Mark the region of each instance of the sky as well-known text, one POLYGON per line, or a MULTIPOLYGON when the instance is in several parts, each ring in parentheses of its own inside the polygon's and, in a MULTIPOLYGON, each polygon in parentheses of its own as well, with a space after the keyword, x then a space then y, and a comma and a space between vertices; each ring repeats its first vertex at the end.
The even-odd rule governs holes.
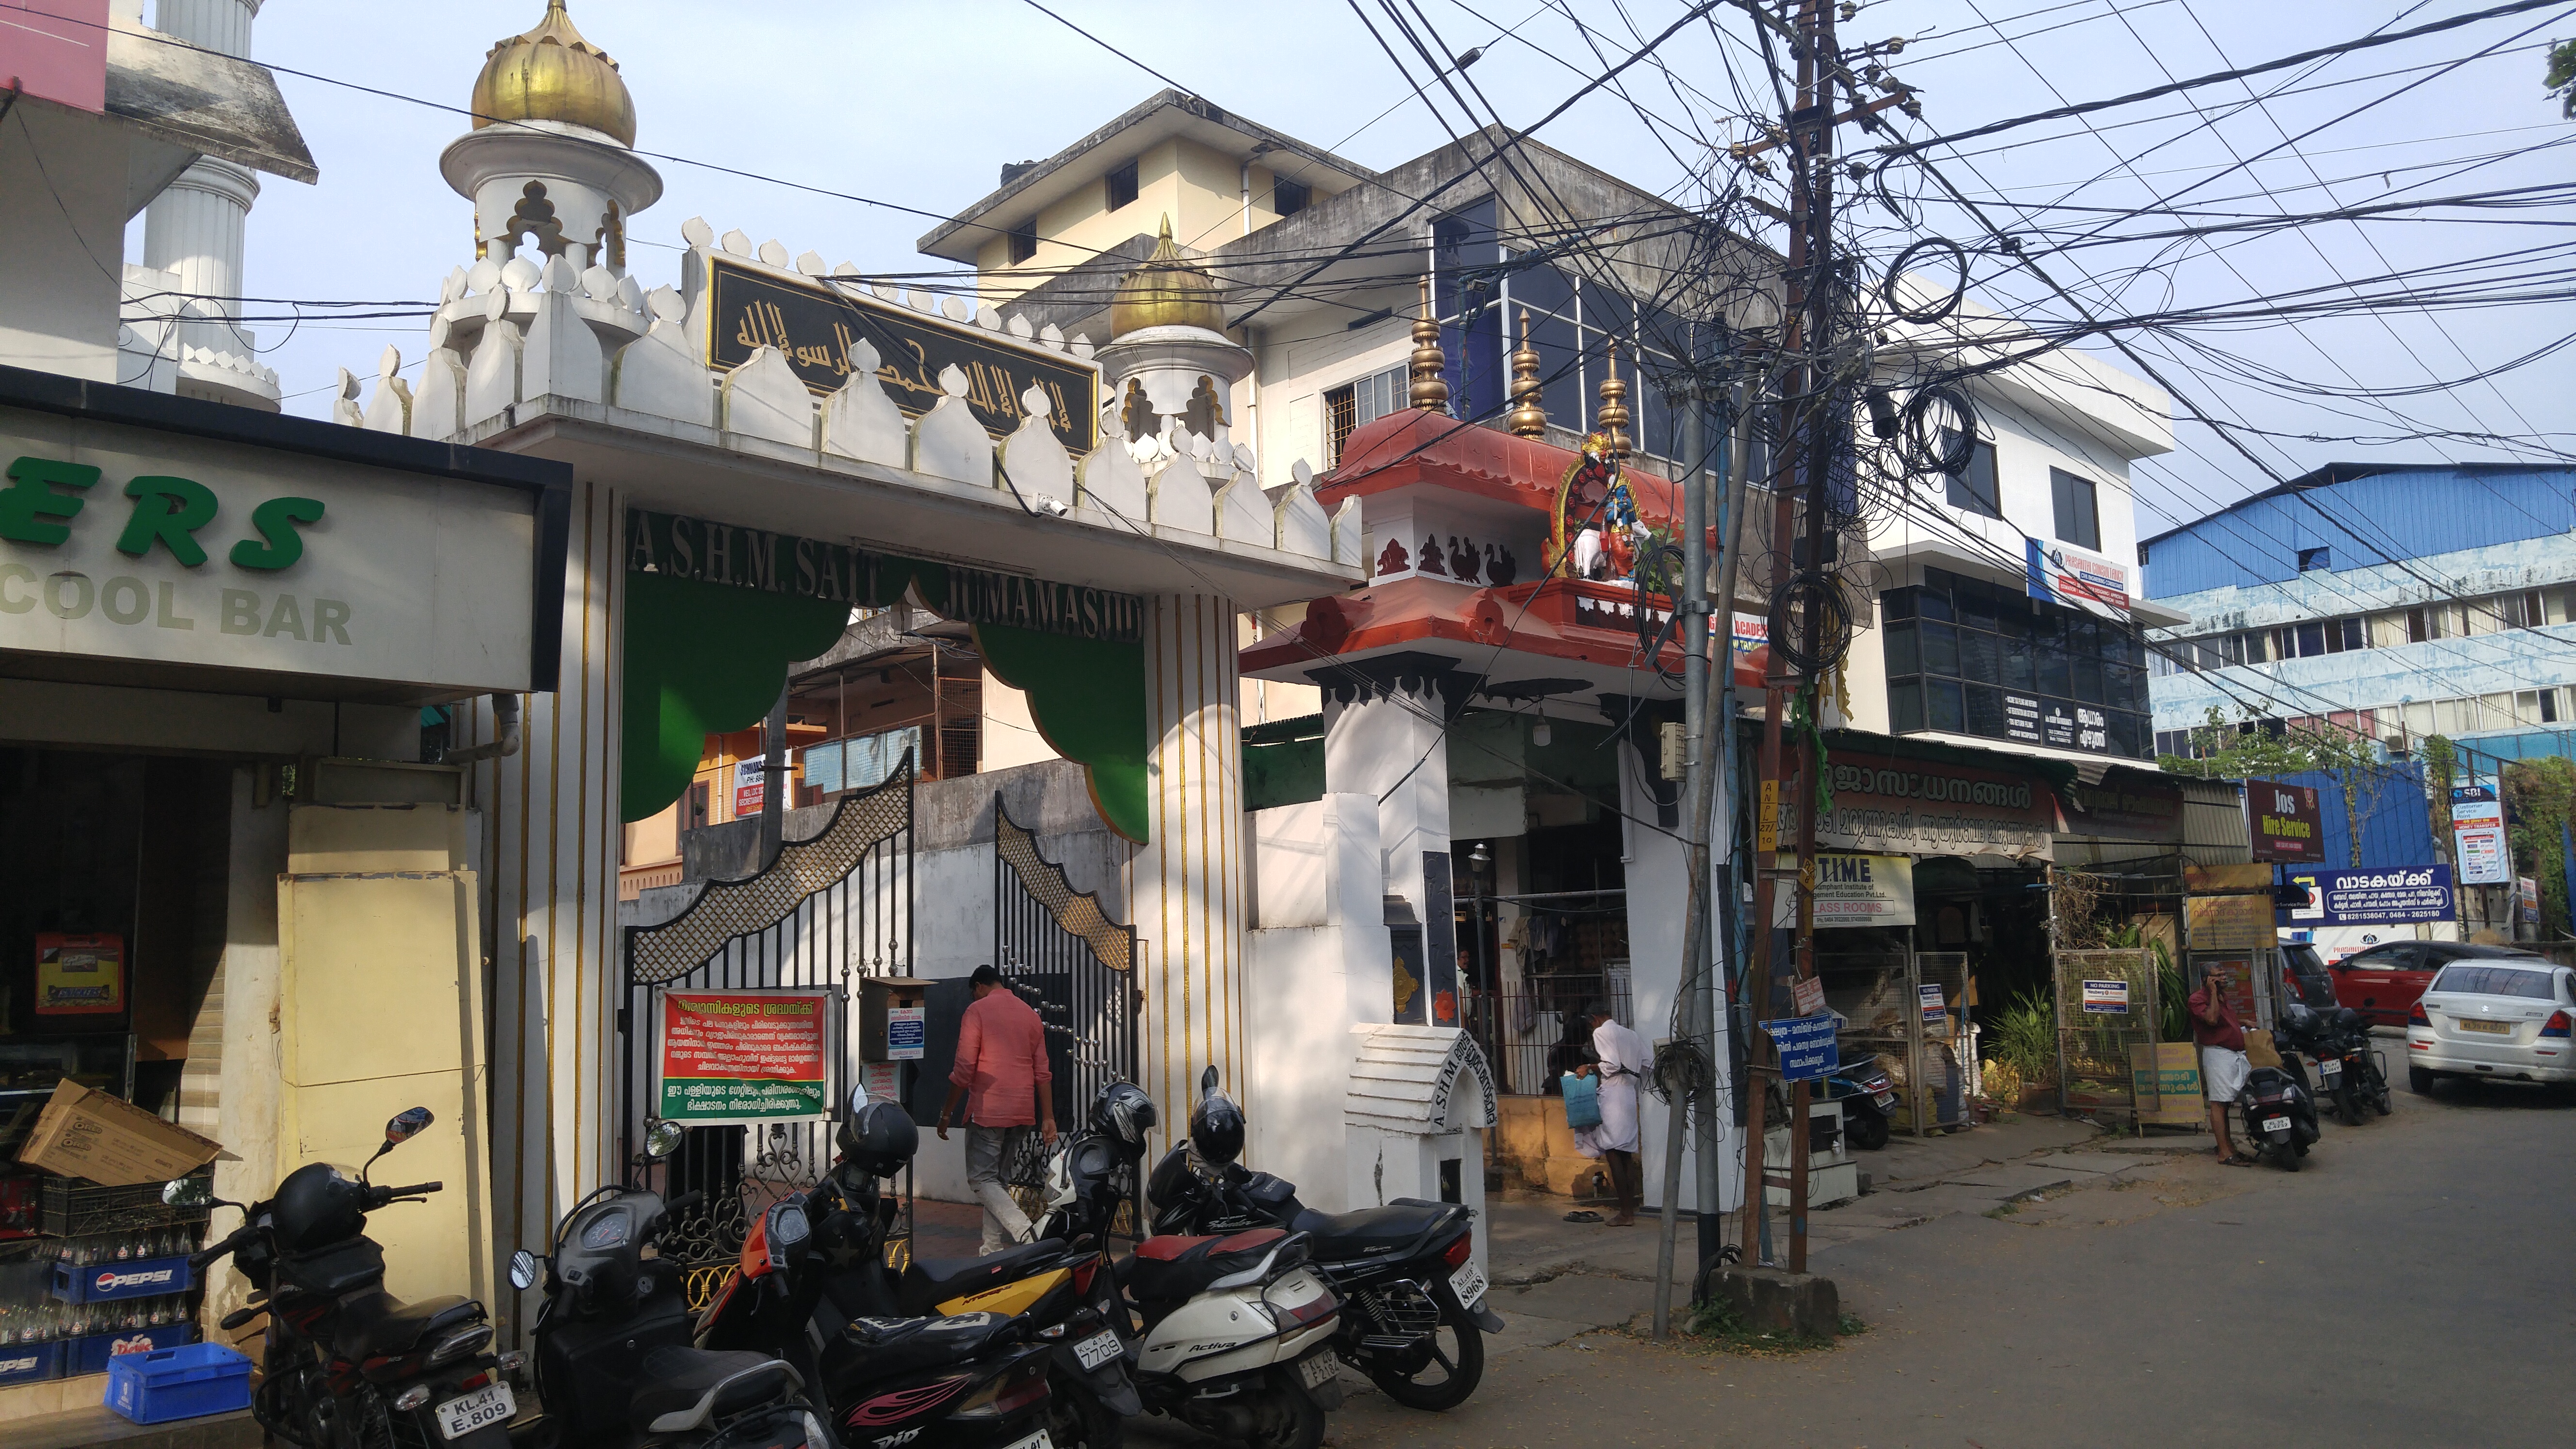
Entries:
MULTIPOLYGON (((2496 459, 2576 449, 2564 417, 2576 363, 2550 347, 2576 331, 2564 253, 2475 264, 2555 242, 2568 224, 2566 147, 2576 132, 2541 86, 2546 39, 2576 31, 2572 3, 2071 121, 2046 122, 1928 152, 1936 168, 2097 318, 2226 309, 2194 326, 2118 329, 2179 392, 2178 448, 2132 475, 2141 537, 2326 462, 2496 459), (2421 209, 2375 221, 2140 238, 2182 226, 2520 187, 2519 209, 2421 209), (2437 302, 2468 281, 2490 290, 2476 305, 2363 308, 2284 320, 2266 308, 2386 292, 2374 279, 2423 269, 2409 303, 2437 302), (2243 424, 2240 453, 2192 412, 2243 424), (2190 217, 2125 215, 2158 197, 2190 217), (2485 381, 2460 381, 2541 354, 2485 381)), ((680 225, 693 216, 879 275, 945 268, 912 250, 922 232, 993 189, 1001 162, 1048 156, 1167 83, 1367 165, 1388 168, 1447 142, 1448 134, 1361 21, 1389 30, 1385 2, 1158 6, 1048 0, 1105 47, 1022 0, 737 6, 575 0, 573 20, 619 62, 639 112, 639 149, 662 154, 663 199, 633 220, 630 266, 645 285, 676 281, 680 225)), ((467 0, 403 7, 267 0, 256 23, 254 59, 328 79, 278 77, 322 174, 317 186, 266 177, 249 225, 245 292, 252 297, 426 303, 472 252, 471 210, 436 170, 486 50, 541 17, 540 0, 467 0)), ((2237 4, 2208 0, 1875 0, 1841 27, 1843 44, 1907 40, 1884 64, 1921 96, 1913 140, 2189 78, 2482 8, 2478 2, 2237 4)), ((1740 176, 1711 150, 1745 138, 1772 101, 1749 20, 1733 7, 1682 32, 1537 133, 1538 139, 1650 190, 1696 205, 1740 176)), ((1689 10, 1677 0, 1392 0, 1452 54, 1483 47, 1470 75, 1506 123, 1527 126, 1689 10)), ((1895 208, 1864 197, 1845 228, 1865 277, 1927 234, 1967 242, 1979 300, 2044 327, 2077 314, 1955 204, 1921 200, 1937 183, 1903 161, 1886 170, 1895 208)), ((389 342, 416 369, 426 322, 259 323, 291 412, 324 416, 336 366, 369 377, 389 342)), ((2139 366, 2096 337, 2086 348, 2133 372, 2139 366)))

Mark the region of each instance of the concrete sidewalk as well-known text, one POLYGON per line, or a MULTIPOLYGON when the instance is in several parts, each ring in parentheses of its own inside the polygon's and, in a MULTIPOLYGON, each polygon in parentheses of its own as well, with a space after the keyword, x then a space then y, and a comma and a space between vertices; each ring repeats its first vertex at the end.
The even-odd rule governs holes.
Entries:
MULTIPOLYGON (((1871 1187, 1863 1196, 1809 1216, 1810 1267, 1831 1276, 1835 1250, 1867 1242, 1875 1253, 1903 1249, 1897 1233, 1961 1215, 1979 1216, 2149 1172, 2169 1156, 2129 1151, 2135 1140, 2107 1134, 2087 1122, 2024 1115, 1970 1131, 1923 1139, 1897 1138, 1886 1149, 1858 1155, 1871 1187)), ((1651 1211, 1630 1229, 1564 1222, 1574 1200, 1535 1192, 1507 1191, 1488 1198, 1486 1223, 1492 1307, 1509 1325, 1488 1350, 1497 1356, 1548 1348, 1597 1330, 1627 1325, 1652 1311, 1661 1222, 1651 1211)), ((1685 1309, 1698 1257, 1695 1222, 1680 1223, 1675 1252, 1677 1309, 1685 1309)), ((1774 1253, 1784 1262, 1788 1251, 1785 1210, 1771 1213, 1774 1253)), ((1724 1241, 1741 1242, 1738 1214, 1724 1219, 1724 1241)))

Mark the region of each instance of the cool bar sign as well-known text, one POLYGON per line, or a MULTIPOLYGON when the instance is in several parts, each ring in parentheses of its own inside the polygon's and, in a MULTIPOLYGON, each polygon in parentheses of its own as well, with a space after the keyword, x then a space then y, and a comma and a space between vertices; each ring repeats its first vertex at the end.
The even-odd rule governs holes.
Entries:
POLYGON ((0 648, 483 690, 529 688, 538 522, 532 497, 510 488, 3 407, 0 414, 0 648))

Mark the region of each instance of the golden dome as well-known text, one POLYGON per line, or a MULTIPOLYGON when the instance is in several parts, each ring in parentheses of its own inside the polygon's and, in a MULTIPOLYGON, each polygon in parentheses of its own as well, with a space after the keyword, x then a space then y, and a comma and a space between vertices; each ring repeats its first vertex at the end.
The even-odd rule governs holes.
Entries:
POLYGON ((1224 334, 1223 287, 1197 264, 1181 256, 1175 244, 1167 214, 1162 219, 1158 245, 1146 262, 1123 280, 1112 299, 1111 330, 1113 339, 1149 327, 1161 325, 1193 326, 1224 334))
POLYGON ((607 134, 630 147, 636 138, 636 119, 632 100, 612 58, 586 41, 572 25, 562 0, 549 0, 544 18, 530 31, 495 44, 474 84, 470 106, 477 130, 499 121, 541 120, 579 124, 607 134))

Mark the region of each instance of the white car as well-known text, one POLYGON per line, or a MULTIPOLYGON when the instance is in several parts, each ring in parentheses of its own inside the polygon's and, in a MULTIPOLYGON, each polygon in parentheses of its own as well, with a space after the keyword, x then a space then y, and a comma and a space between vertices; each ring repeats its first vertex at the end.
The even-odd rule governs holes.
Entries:
POLYGON ((2476 1078, 2536 1084, 2576 1084, 2576 1043, 2571 1043, 2571 1024, 2576 1024, 2576 970, 2535 958, 2527 961, 2489 958, 2456 960, 2440 969, 2410 1013, 2407 1029, 2409 1086, 2417 1093, 2427 1093, 2439 1077, 2476 1078))

